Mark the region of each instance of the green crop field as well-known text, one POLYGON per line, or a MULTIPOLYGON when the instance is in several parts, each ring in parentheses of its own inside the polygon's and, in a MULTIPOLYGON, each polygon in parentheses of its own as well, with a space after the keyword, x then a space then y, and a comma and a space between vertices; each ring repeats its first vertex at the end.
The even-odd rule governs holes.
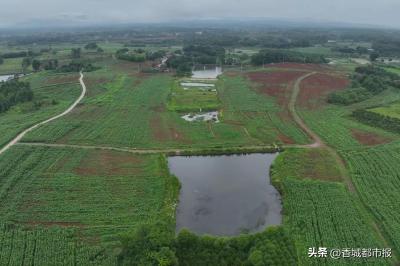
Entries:
MULTIPOLYGON (((83 70, 87 93, 71 112, 29 132, 17 143, 0 155, 0 266, 23 265, 160 265, 164 266, 193 265, 259 266, 264 265, 397 265, 400 258, 400 127, 400 91, 397 77, 382 70, 400 75, 400 69, 373 60, 373 48, 383 58, 395 55, 397 42, 376 30, 365 39, 366 29, 353 36, 353 30, 317 30, 244 29, 224 31, 218 28, 196 29, 160 26, 154 27, 133 27, 125 30, 114 28, 87 33, 82 29, 78 32, 42 33, 33 38, 26 33, 10 37, 0 34, 0 54, 5 58, 0 67, 0 74, 21 73, 23 59, 36 60, 36 67, 28 66, 29 75, 0 85, 0 148, 4 147, 22 131, 67 110, 80 96, 79 71, 83 70), (268 150, 279 151, 266 180, 274 185, 281 195, 276 195, 281 215, 272 226, 256 232, 240 229, 241 235, 229 236, 195 234, 187 230, 176 232, 176 213, 179 204, 180 182, 169 172, 167 155, 224 155, 268 150), (309 249, 322 247, 340 249, 387 248, 392 250, 392 258, 309 258, 309 249), (188 77, 190 69, 209 69, 220 65, 223 73, 215 79, 199 79, 188 77), (376 113, 388 120, 387 125, 379 122, 358 117, 364 110, 376 113), (191 118, 212 111, 218 114, 218 119, 186 121, 187 115, 191 118), (364 66, 355 59, 366 59, 371 57, 370 65, 364 66), (354 96, 354 91, 364 93, 360 98, 354 96), (30 86, 17 81, 29 82, 30 86)), ((213 201, 196 190, 191 192, 196 201, 213 201)), ((208 214, 205 207, 190 213, 196 216, 208 214)), ((251 224, 252 214, 261 211, 255 204, 247 218, 251 224)), ((229 190, 231 184, 222 184, 221 188, 229 190)), ((259 226, 264 222, 263 217, 255 222, 259 226)), ((209 190, 219 189, 213 185, 209 190)))
POLYGON ((180 80, 182 81, 178 81, 172 84, 171 93, 169 96, 168 107, 169 110, 179 112, 193 112, 213 110, 219 110, 219 102, 217 92, 215 87, 208 87, 204 88, 198 87, 188 87, 186 88, 180 84, 191 81, 180 80))
POLYGON ((39 228, 31 229, 13 224, 0 224, 0 237, 1 241, 0 248, 0 265, 91 265, 95 266, 100 265, 107 266, 116 264, 116 257, 104 255, 104 249, 97 247, 91 247, 77 238, 77 230, 70 228, 39 228))
POLYGON ((44 120, 52 116, 63 112, 79 95, 81 91, 81 87, 78 83, 78 75, 57 75, 35 74, 24 79, 31 82, 31 84, 34 94, 34 102, 29 102, 16 105, 6 112, 0 114, 0 148, 24 129, 34 124, 44 120), (69 83, 64 83, 66 79, 69 83))
MULTIPOLYGON (((381 129, 363 124, 352 119, 350 115, 352 111, 362 108, 366 108, 375 112, 389 116, 395 112, 399 95, 396 91, 389 90, 363 102, 344 107, 329 105, 317 112, 301 108, 301 115, 309 126, 330 145, 336 149, 345 162, 351 179, 355 187, 355 191, 350 193, 350 198, 358 195, 359 201, 351 200, 356 202, 355 206, 363 206, 363 215, 367 214, 371 218, 362 218, 367 221, 373 221, 374 227, 379 228, 386 241, 379 245, 390 246, 398 252, 399 248, 398 222, 399 218, 395 210, 399 207, 395 198, 400 193, 399 186, 399 157, 398 134, 388 132, 381 129), (383 106, 372 109, 367 108, 378 105, 383 106)), ((280 170, 288 176, 295 175, 289 166, 280 170)), ((325 185, 334 188, 344 191, 337 184, 325 185)), ((293 158, 295 154, 290 156, 291 152, 282 158, 280 162, 286 157, 293 158)), ((301 199, 285 201, 290 205, 291 202, 297 202, 301 199)), ((300 181, 289 180, 288 184, 295 182, 301 185, 300 181)), ((293 215, 289 215, 288 222, 292 222, 293 215)), ((318 189, 310 189, 313 195, 318 189)), ((353 220, 355 215, 348 214, 353 220)), ((363 228, 360 224, 357 228, 363 228)), ((356 220, 351 223, 357 224, 356 220)), ((346 220, 346 216, 341 219, 346 220)))
POLYGON ((387 72, 388 71, 392 73, 400 75, 400 68, 398 67, 386 67, 384 68, 387 72))
MULTIPOLYGON (((17 73, 21 73, 23 72, 22 67, 22 58, 12 58, 8 59, 4 59, 4 60, 3 64, 0 64, 0 75, 12 74, 17 73)), ((28 69, 28 71, 30 70, 32 69, 28 69)))
POLYGON ((377 107, 372 109, 367 110, 373 112, 386 116, 396 118, 400 118, 400 105, 399 101, 388 106, 377 107))
MULTIPOLYGON (((385 245, 374 232, 370 218, 354 195, 350 194, 341 181, 340 172, 336 167, 334 160, 326 150, 322 149, 311 151, 296 149, 289 149, 279 156, 274 163, 271 173, 274 185, 280 189, 283 197, 284 227, 294 239, 301 265, 321 265, 319 260, 306 258, 304 255, 310 247, 327 247, 331 248, 350 247, 380 247, 385 245)), ((385 261, 349 260, 347 265, 388 265, 385 261)), ((333 261, 326 265, 336 265, 333 261)), ((339 266, 345 263, 337 261, 339 266)))
POLYGON ((383 228, 385 235, 394 244, 393 248, 400 252, 400 236, 399 232, 400 224, 400 215, 396 210, 400 207, 397 199, 400 192, 400 157, 399 155, 400 147, 397 143, 364 150, 343 152, 343 155, 348 163, 352 179, 355 184, 360 197, 377 220, 379 225, 383 228))
POLYGON ((46 241, 47 245, 58 244, 60 250, 49 246, 51 253, 40 259, 48 259, 45 264, 50 265, 52 256, 56 262, 61 253, 69 261, 89 259, 91 255, 85 254, 76 243, 82 242, 87 246, 99 249, 103 246, 114 246, 120 233, 134 229, 138 225, 161 219, 172 227, 174 223, 174 211, 178 185, 177 180, 168 174, 165 158, 160 155, 150 155, 136 156, 128 153, 112 151, 29 147, 20 146, 13 148, 1 157, 0 163, 0 203, 1 222, 13 221, 27 228, 4 227, 9 229, 1 233, 8 241, 19 243, 11 246, 10 254, 20 254, 25 245, 32 245, 32 242, 46 241), (40 229, 54 226, 71 227, 76 231, 40 229), (63 238, 70 239, 71 244, 62 242, 63 238))
MULTIPOLYGON (((168 110, 168 101, 175 82, 171 76, 163 74, 142 77, 135 74, 135 69, 129 71, 134 74, 114 74, 115 70, 110 71, 102 70, 86 74, 88 82, 88 95, 80 106, 68 116, 60 119, 42 127, 28 134, 23 140, 30 142, 50 142, 92 145, 106 145, 124 147, 147 148, 180 147, 189 146, 193 147, 234 146, 249 144, 269 144, 280 141, 278 135, 283 134, 299 143, 307 143, 309 138, 291 121, 282 120, 278 115, 279 109, 272 98, 256 93, 245 78, 224 76, 216 83, 220 105, 220 117, 221 123, 193 123, 183 120, 177 112, 168 110)), ((189 97, 194 97, 191 92, 182 92, 189 97)), ((215 92, 209 92, 212 96, 215 105, 215 92)))

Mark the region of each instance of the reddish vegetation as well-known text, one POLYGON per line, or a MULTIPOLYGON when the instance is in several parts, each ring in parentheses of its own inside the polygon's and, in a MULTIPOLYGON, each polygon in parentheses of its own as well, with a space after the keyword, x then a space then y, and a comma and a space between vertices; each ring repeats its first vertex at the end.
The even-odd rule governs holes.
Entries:
POLYGON ((143 162, 139 157, 129 153, 105 150, 95 151, 89 153, 84 159, 79 166, 74 169, 74 172, 79 175, 86 176, 131 176, 137 174, 141 169, 137 166, 143 162))
POLYGON ((349 81, 346 77, 342 76, 337 76, 319 73, 317 73, 303 80, 300 86, 301 88, 298 99, 298 105, 309 109, 316 109, 323 105, 326 101, 326 96, 330 93, 334 91, 341 90, 347 87, 349 83, 349 81))
POLYGON ((278 103, 282 106, 286 106, 289 101, 293 84, 295 80, 305 74, 304 72, 300 71, 273 71, 269 72, 252 72, 247 74, 250 80, 255 82, 259 84, 258 91, 260 92, 276 98, 278 103))
POLYGON ((161 142, 174 140, 183 143, 189 143, 189 142, 182 133, 177 130, 173 125, 166 125, 160 115, 156 113, 152 118, 150 122, 150 124, 154 139, 161 142))
POLYGON ((374 134, 374 133, 362 131, 358 129, 352 129, 351 131, 353 136, 359 143, 368 146, 372 146, 387 143, 388 143, 392 140, 389 138, 388 138, 374 134))

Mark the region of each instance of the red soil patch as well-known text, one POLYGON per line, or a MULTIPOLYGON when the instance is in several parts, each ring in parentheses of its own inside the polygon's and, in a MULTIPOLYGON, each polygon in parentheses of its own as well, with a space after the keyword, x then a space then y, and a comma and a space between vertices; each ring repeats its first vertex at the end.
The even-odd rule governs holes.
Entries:
POLYGON ((358 129, 351 129, 352 136, 357 140, 360 144, 368 146, 374 146, 376 145, 388 143, 392 141, 390 138, 385 137, 374 134, 374 133, 362 131, 358 129))
POLYGON ((283 106, 287 106, 289 101, 292 89, 292 84, 300 77, 306 73, 299 71, 272 71, 270 72, 253 72, 246 74, 250 80, 260 84, 257 89, 259 92, 276 98, 279 105, 283 106))
POLYGON ((48 78, 45 82, 46 85, 54 85, 68 83, 78 83, 79 81, 79 75, 77 74, 71 74, 69 75, 60 75, 48 78))
POLYGON ((102 150, 98 151, 97 150, 88 153, 79 166, 74 169, 74 172, 79 175, 86 176, 132 176, 141 172, 139 167, 143 162, 141 158, 132 154, 126 152, 122 152, 106 150, 102 150))
POLYGON ((105 90, 101 87, 104 85, 108 82, 112 81, 106 78, 101 78, 85 77, 84 81, 87 87, 87 97, 92 97, 97 95, 103 92, 105 90))
POLYGON ((119 60, 118 63, 117 63, 111 66, 115 69, 115 70, 124 72, 128 74, 137 75, 135 74, 140 73, 140 69, 146 68, 150 68, 152 65, 152 63, 148 61, 139 63, 135 62, 131 62, 127 61, 119 60))
POLYGON ((156 113, 156 115, 155 113, 150 121, 150 124, 153 136, 154 139, 161 142, 170 141, 172 140, 177 141, 183 143, 190 143, 181 132, 172 125, 166 125, 160 115, 156 113))
POLYGON ((297 102, 298 105, 309 109, 316 109, 324 105, 326 101, 326 96, 330 93, 336 91, 341 90, 345 88, 349 85, 349 81, 346 77, 342 76, 332 75, 317 73, 303 80, 300 86, 300 91, 297 102))
POLYGON ((285 144, 295 144, 295 141, 293 140, 289 137, 281 133, 279 134, 278 135, 278 139, 284 143, 285 144))
POLYGON ((277 68, 294 69, 304 71, 317 71, 321 72, 328 71, 332 71, 332 69, 328 66, 327 65, 311 64, 291 63, 280 63, 276 64, 270 64, 266 66, 268 67, 277 68))
POLYGON ((225 75, 229 77, 236 77, 241 75, 241 72, 235 71, 226 71, 228 72, 224 72, 224 76, 225 75))

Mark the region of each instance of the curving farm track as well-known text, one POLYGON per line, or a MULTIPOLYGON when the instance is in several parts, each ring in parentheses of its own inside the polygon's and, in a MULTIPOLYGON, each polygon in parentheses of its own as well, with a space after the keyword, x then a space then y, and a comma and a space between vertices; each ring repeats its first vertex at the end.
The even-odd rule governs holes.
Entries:
POLYGON ((0 150, 0 155, 9 149, 14 145, 18 143, 27 133, 37 128, 42 125, 46 124, 50 122, 66 115, 72 111, 80 102, 82 100, 86 93, 86 86, 83 80, 84 75, 81 71, 80 73, 80 77, 79 81, 82 88, 82 90, 81 94, 75 102, 67 109, 62 113, 52 117, 44 121, 38 123, 26 129, 20 133, 0 150))

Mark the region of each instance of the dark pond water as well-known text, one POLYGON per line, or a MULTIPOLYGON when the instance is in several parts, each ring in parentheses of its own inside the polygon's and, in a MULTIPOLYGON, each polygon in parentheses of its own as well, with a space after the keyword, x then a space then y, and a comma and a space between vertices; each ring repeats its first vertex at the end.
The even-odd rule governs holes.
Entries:
POLYGON ((281 223, 281 199, 279 193, 270 183, 269 173, 270 165, 278 154, 252 154, 248 155, 172 157, 168 159, 170 171, 179 178, 182 185, 180 195, 180 200, 177 210, 177 231, 186 228, 199 234, 226 235, 235 235, 245 232, 254 232, 259 231, 270 225, 276 225, 281 223))

